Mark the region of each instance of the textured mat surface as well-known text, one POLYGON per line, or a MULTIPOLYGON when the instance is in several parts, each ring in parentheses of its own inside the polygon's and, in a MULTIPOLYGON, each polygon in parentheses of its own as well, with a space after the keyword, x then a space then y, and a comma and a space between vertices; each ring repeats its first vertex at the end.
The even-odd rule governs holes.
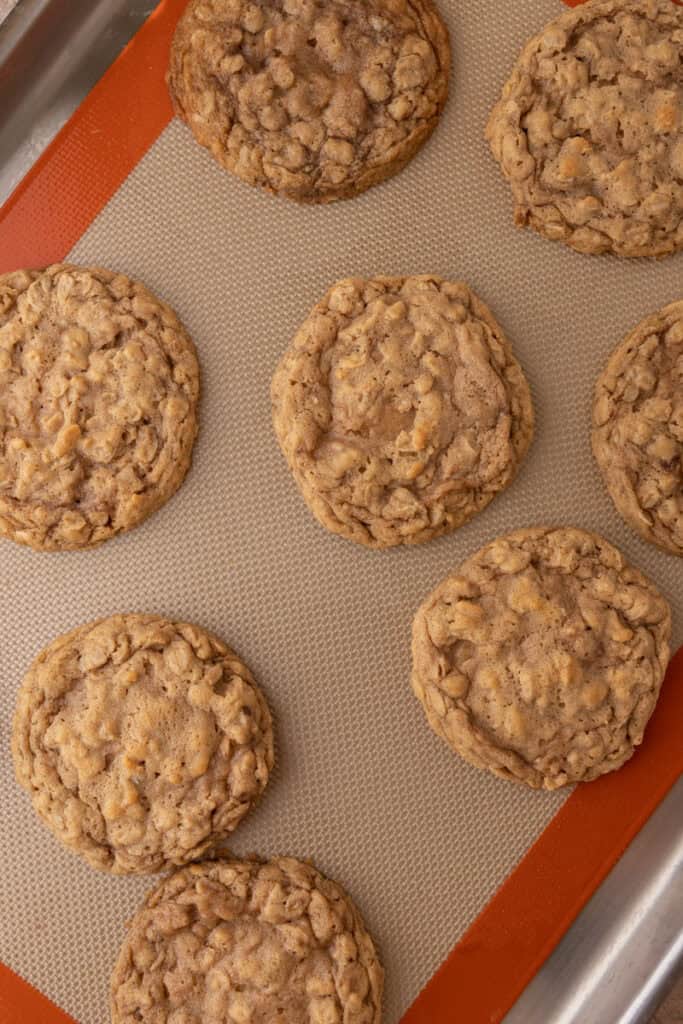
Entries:
POLYGON ((138 276, 176 307, 197 342, 203 373, 202 422, 193 471, 173 502, 140 529, 90 553, 44 556, 3 543, 0 552, 4 634, 0 655, 0 859, 0 956, 85 1024, 105 1021, 107 980, 127 919, 151 882, 100 877, 62 850, 40 826, 12 779, 7 742, 16 686, 31 657, 56 634, 90 618, 122 610, 150 611, 197 621, 227 639, 252 666, 277 716, 278 766, 263 803, 235 834, 233 850, 308 856, 353 892, 378 940, 387 970, 387 1024, 393 1024, 567 796, 527 792, 464 766, 431 734, 409 689, 411 615, 427 591, 470 552, 504 530, 539 522, 573 523, 602 532, 654 578, 674 602, 676 638, 681 641, 680 562, 640 542, 617 518, 589 454, 589 410, 593 382, 615 343, 648 312, 680 296, 682 256, 659 264, 583 257, 512 227, 510 197, 482 137, 486 116, 524 39, 562 7, 556 0, 520 0, 504 7, 490 0, 449 0, 441 5, 451 28, 454 53, 452 95, 440 128, 422 153, 399 177, 354 201, 322 209, 303 209, 252 190, 223 172, 178 123, 171 124, 72 252, 73 260, 108 265, 138 276), (272 370, 300 321, 329 284, 342 275, 429 272, 468 280, 503 324, 532 383, 538 420, 537 438, 518 480, 482 514, 455 535, 416 549, 373 554, 327 534, 312 520, 291 480, 271 430, 268 390, 272 370))

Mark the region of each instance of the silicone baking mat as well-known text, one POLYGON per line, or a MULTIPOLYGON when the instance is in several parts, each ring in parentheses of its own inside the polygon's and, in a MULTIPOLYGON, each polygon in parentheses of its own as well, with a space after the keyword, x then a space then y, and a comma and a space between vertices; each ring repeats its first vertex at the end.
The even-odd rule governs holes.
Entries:
POLYGON ((108 976, 128 918, 152 882, 99 876, 61 848, 40 825, 13 780, 8 744, 16 687, 32 656, 55 635, 89 619, 123 610, 150 611, 199 622, 232 643, 253 668, 276 714, 278 767, 261 805, 235 834, 231 850, 308 857, 352 891, 377 939, 387 971, 385 1023, 497 1022, 680 772, 683 697, 672 672, 642 750, 623 771, 570 793, 534 793, 479 772, 459 761, 431 733, 409 689, 411 618, 422 597, 469 553, 502 531, 539 522, 572 523, 602 532, 657 581, 674 605, 675 641, 682 638, 681 562, 643 543, 618 520, 590 457, 588 425, 592 384, 614 344, 645 314, 681 295, 682 256, 658 264, 583 257, 512 227, 510 197, 483 139, 482 125, 526 36, 562 9, 557 0, 441 0, 455 52, 451 99, 433 140, 399 177, 351 202, 305 209, 253 190, 222 171, 172 116, 163 80, 172 28, 185 3, 165 0, 0 213, 0 271, 62 259, 117 268, 142 279, 176 308, 197 342, 203 373, 202 423, 192 472, 177 496, 144 526, 91 552, 44 556, 5 542, 0 549, 3 625, 0 673, 0 800, 0 959, 49 998, 46 1002, 7 970, 0 974, 0 1022, 64 1021, 57 1005, 82 1024, 106 1021, 108 976), (330 283, 341 276, 422 272, 467 279, 504 324, 532 383, 538 420, 536 441, 517 481, 480 516, 454 535, 416 549, 371 553, 325 533, 307 512, 278 451, 270 425, 269 382, 273 368, 301 319, 330 283))

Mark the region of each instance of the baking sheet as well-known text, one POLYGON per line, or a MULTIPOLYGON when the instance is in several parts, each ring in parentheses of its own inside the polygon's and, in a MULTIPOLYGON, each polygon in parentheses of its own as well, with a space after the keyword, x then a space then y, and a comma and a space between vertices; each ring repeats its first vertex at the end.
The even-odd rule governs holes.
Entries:
POLYGON ((6 639, 0 651, 0 714, 2 729, 0 856, 5 869, 0 880, 0 956, 84 1024, 105 1021, 107 977, 127 919, 151 881, 99 877, 59 847, 38 823, 12 780, 7 748, 15 688, 31 657, 54 635, 89 618, 131 608, 195 620, 225 637, 252 665, 276 714, 279 765, 262 805, 234 835, 233 851, 306 855, 353 891, 378 941, 387 970, 387 1023, 393 1024, 567 796, 531 793, 467 768, 432 736, 409 689, 409 631, 413 611, 426 592, 469 553, 501 531, 537 522, 570 522, 603 532, 659 583, 674 604, 675 638, 681 640, 680 563, 633 536, 615 515, 590 458, 588 435, 591 385, 611 348, 644 314, 680 296, 681 256, 658 264, 583 257, 512 228, 510 196, 482 138, 483 124, 522 41, 560 8, 554 0, 521 0, 505 11, 489 0, 442 3, 454 40, 453 96, 434 139, 401 176, 354 201, 322 209, 302 209, 251 190, 221 171, 181 125, 172 123, 70 254, 75 261, 106 264, 140 277, 174 305, 197 341, 203 372, 202 426, 193 471, 178 496, 142 528, 91 553, 44 556, 3 543, 0 552, 6 639), (308 514, 277 449, 270 426, 268 389, 271 371, 300 321, 329 284, 342 275, 431 272, 468 280, 503 323, 533 385, 538 420, 537 439, 518 481, 482 515, 453 536, 420 548, 382 553, 365 551, 326 534, 308 514))

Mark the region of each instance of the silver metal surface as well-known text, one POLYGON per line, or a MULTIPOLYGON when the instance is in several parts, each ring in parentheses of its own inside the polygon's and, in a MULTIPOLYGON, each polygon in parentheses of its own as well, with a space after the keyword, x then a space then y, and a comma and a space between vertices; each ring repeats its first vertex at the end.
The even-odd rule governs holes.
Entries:
POLYGON ((0 202, 4 201, 99 78, 156 5, 155 0, 20 0, 0 26, 0 202))
POLYGON ((506 1018, 505 1024, 646 1024, 683 967, 683 779, 675 787, 642 830, 506 1018))
MULTIPOLYGON (((506 1024, 645 1024, 683 965, 683 779, 647 824, 506 1018, 506 1024)), ((21 0, 0 27, 0 202, 6 198, 156 4, 151 0, 21 0)))

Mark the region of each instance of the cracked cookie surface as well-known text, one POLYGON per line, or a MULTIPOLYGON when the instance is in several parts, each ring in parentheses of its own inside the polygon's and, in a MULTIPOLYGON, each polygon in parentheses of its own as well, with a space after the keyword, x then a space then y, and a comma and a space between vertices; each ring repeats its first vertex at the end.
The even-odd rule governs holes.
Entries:
POLYGON ((354 196, 399 171, 421 147, 435 127, 447 97, 450 51, 447 30, 431 0, 368 0, 362 4, 349 0, 192 0, 180 21, 173 42, 168 81, 176 112, 223 166, 246 182, 303 202, 324 202, 354 196))
POLYGON ((612 499, 623 518, 645 539, 674 554, 683 556, 683 300, 668 306, 640 323, 615 350, 597 383, 594 396, 592 441, 593 451, 612 499))
POLYGON ((122 614, 90 623, 55 639, 33 662, 21 686, 13 728, 12 745, 17 779, 30 795, 37 814, 62 842, 96 868, 114 873, 149 873, 196 859, 236 827, 265 788, 273 762, 273 739, 270 712, 248 668, 226 644, 195 625, 173 622, 151 615, 122 614))
POLYGON ((199 371, 194 345, 171 309, 138 282, 108 270, 55 265, 44 270, 16 272, 0 276, 0 535, 45 551, 87 548, 138 525, 176 493, 189 468, 197 426, 199 371))
POLYGON ((527 44, 490 118, 487 133, 494 154, 511 185, 515 204, 515 222, 585 253, 613 253, 625 257, 664 256, 683 248, 683 10, 667 0, 591 0, 554 21, 527 44))
POLYGON ((577 528, 532 528, 503 536, 481 549, 438 586, 417 611, 413 629, 413 688, 434 731, 468 762, 506 778, 547 790, 591 779, 618 768, 635 753, 656 703, 668 662, 671 622, 669 606, 653 585, 604 539, 577 528))
POLYGON ((354 541, 376 548, 423 542, 457 528, 482 509, 511 482, 529 446, 533 432, 533 412, 528 384, 505 336, 487 308, 464 283, 426 277, 349 279, 336 283, 306 319, 274 375, 272 389, 274 426, 281 448, 309 507, 323 526, 354 541))
POLYGON ((372 941, 354 904, 339 885, 325 878, 311 865, 287 857, 268 862, 223 860, 194 865, 167 878, 151 893, 132 921, 112 976, 112 1024, 299 1024, 380 1024, 383 973, 372 941))

